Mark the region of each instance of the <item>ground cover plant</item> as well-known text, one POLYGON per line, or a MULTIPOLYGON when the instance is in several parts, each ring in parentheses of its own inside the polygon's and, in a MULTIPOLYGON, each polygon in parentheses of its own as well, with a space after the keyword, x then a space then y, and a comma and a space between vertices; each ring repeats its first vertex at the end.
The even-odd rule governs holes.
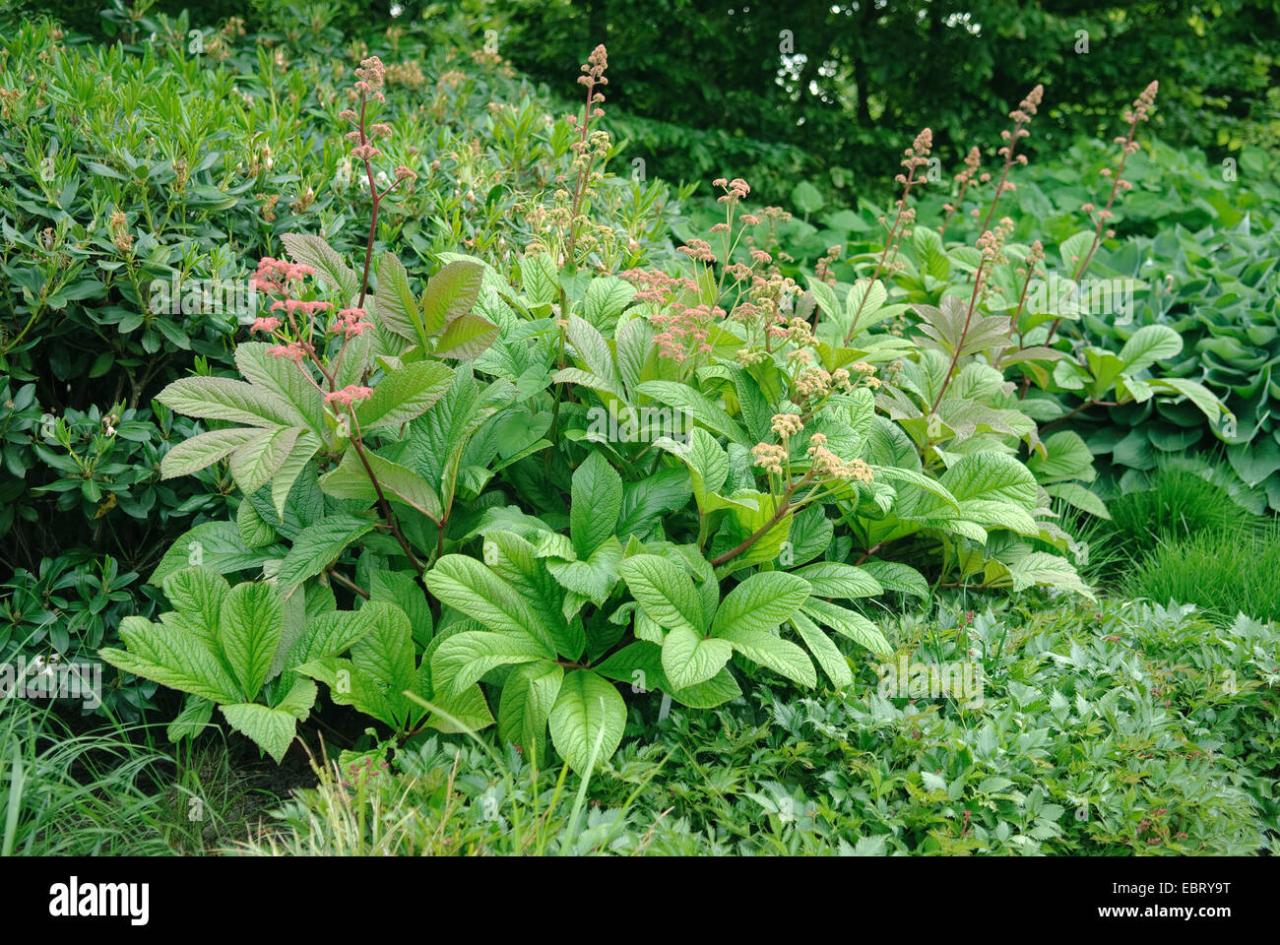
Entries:
POLYGON ((679 186, 637 172, 612 104, 617 62, 597 43, 548 90, 521 77, 472 11, 428 12, 377 31, 269 5, 194 31, 191 19, 119 4, 106 14, 110 42, 27 16, 0 45, 0 280, 13 304, 0 322, 3 574, 0 653, 6 671, 7 852, 460 853, 1254 854, 1274 850, 1279 432, 1274 423, 1276 185, 1254 142, 1238 155, 1243 181, 1214 178, 1203 155, 1158 142, 1159 81, 1111 89, 1110 143, 1083 140, 1051 159, 1037 138, 1065 91, 1034 81, 1001 108, 1003 129, 975 140, 946 174, 933 127, 912 130, 880 186, 837 209, 830 191, 796 184, 778 207, 736 172, 679 186), (7 697, 84 666, 98 673, 94 698, 35 711, 7 697), (104 799, 118 791, 143 825, 115 835, 104 799))

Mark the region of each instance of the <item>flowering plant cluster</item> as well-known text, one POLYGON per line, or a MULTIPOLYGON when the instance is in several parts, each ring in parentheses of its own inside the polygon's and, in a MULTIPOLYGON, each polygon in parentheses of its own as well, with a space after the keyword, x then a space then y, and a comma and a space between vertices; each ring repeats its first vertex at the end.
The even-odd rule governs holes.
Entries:
MULTIPOLYGON (((241 493, 233 522, 206 522, 178 540, 154 574, 175 608, 158 623, 132 620, 122 649, 103 653, 113 664, 189 694, 177 735, 198 732, 218 705, 228 723, 280 758, 325 685, 333 703, 356 707, 401 740, 430 727, 449 732, 489 727, 539 765, 553 753, 580 774, 606 763, 621 742, 631 699, 705 710, 736 698, 743 664, 804 687, 851 684, 851 661, 894 649, 864 608, 873 597, 928 597, 939 584, 1092 593, 1074 567, 1081 551, 1053 500, 1097 511, 1092 457, 1072 432, 1040 436, 1054 399, 1037 400, 1067 358, 1052 342, 1055 312, 1041 307, 1031 285, 1048 267, 1043 246, 1017 244, 1013 220, 998 213, 1044 91, 1037 85, 1012 113, 991 174, 971 150, 941 227, 918 225, 919 196, 931 184, 932 132, 921 131, 904 153, 878 251, 849 259, 861 276, 850 286, 834 277, 838 246, 802 284, 778 236, 789 220, 780 208, 751 209, 748 181, 727 175, 712 182, 723 217, 683 245, 672 268, 609 268, 608 230, 594 216, 612 145, 599 127, 608 60, 602 45, 582 65, 583 112, 574 118, 560 197, 533 220, 528 250, 508 268, 446 251, 420 294, 394 252, 379 249, 382 204, 417 176, 405 166, 389 177, 374 167, 396 135, 374 115, 388 97, 387 71, 377 57, 364 57, 339 120, 367 181, 369 226, 356 266, 315 235, 284 234, 285 258, 262 258, 252 281, 266 299, 235 354, 242 379, 200 376, 171 383, 159 400, 210 427, 163 457, 165 476, 186 475, 225 460, 241 493), (946 220, 964 211, 982 225, 973 244, 945 244, 946 220), (965 203, 989 191, 985 216, 965 203)), ((1129 134, 1149 111, 1154 90, 1136 104, 1129 134)))

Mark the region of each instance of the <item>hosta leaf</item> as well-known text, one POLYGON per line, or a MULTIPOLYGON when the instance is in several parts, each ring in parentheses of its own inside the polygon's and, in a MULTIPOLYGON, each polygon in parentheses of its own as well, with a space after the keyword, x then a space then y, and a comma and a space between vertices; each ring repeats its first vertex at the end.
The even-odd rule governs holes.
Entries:
POLYGON ((749 577, 731 591, 720 604, 711 627, 711 635, 728 638, 740 630, 756 632, 768 631, 784 623, 810 596, 811 586, 805 579, 794 574, 779 572, 760 572, 749 577))
POLYGON ((575 772, 583 776, 612 757, 621 741, 626 721, 626 709, 624 701, 613 685, 593 672, 585 670, 575 670, 565 677, 549 718, 551 737, 556 750, 575 772))
POLYGON ((620 573, 640 608, 649 618, 666 630, 682 627, 701 637, 704 624, 703 609, 692 581, 682 568, 664 558, 655 555, 643 554, 627 558, 620 567, 620 573))
POLYGON ((662 665, 665 676, 675 688, 682 688, 707 681, 716 675, 731 658, 733 647, 724 639, 704 638, 687 627, 678 625, 668 632, 662 645, 662 665))
POLYGON ((279 593, 273 585, 265 583, 242 583, 231 589, 222 602, 219 615, 218 641, 228 664, 235 675, 246 699, 251 700, 256 696, 266 679, 282 637, 284 621, 283 604, 279 593))
POLYGON ((281 563, 275 577, 283 595, 288 596, 307 579, 320 573, 337 558, 348 545, 374 529, 374 523, 367 519, 345 514, 329 516, 302 530, 296 538, 292 547, 281 563))

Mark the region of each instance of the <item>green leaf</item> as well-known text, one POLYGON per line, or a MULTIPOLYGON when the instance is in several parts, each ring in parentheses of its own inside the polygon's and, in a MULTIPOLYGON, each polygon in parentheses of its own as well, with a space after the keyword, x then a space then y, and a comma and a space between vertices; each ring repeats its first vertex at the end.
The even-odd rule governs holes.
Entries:
POLYGON ((221 706, 222 713, 232 728, 250 739, 280 764, 296 734, 297 717, 289 712, 254 703, 242 703, 221 706))
POLYGON ((259 548, 267 546, 275 542, 277 538, 275 530, 261 515, 250 501, 245 500, 241 502, 237 509, 236 518, 236 525, 241 538, 249 548, 259 548))
POLYGON ((447 264, 430 279, 423 295, 421 307, 427 336, 434 336, 452 322, 470 313, 475 304, 483 281, 484 267, 474 262, 458 260, 447 264))
POLYGON ((1144 326, 1138 329, 1123 346, 1119 354, 1120 359, 1125 363, 1127 371, 1135 373, 1149 367, 1157 361, 1163 361, 1175 356, 1181 352, 1183 345, 1181 338, 1176 331, 1165 325, 1152 324, 1144 326))
POLYGON ((760 572, 749 577, 732 590, 720 604, 711 627, 712 636, 731 638, 739 631, 764 632, 780 626, 810 597, 811 585, 801 576, 780 572, 760 572))
POLYGON ((374 529, 374 523, 367 519, 345 514, 336 514, 327 517, 301 531, 295 540, 293 546, 282 561, 276 574, 276 580, 283 595, 287 597, 306 580, 318 574, 335 561, 347 546, 374 529))
POLYGON ((102 659, 121 670, 140 676, 168 687, 219 703, 233 702, 241 698, 237 684, 207 643, 189 631, 150 622, 143 618, 131 616, 122 620, 118 634, 127 649, 106 649, 99 651, 102 659))
POLYGON ((511 585, 474 559, 457 554, 443 556, 425 577, 428 589, 438 600, 496 632, 526 636, 539 644, 539 656, 554 658, 557 652, 551 630, 511 585))
POLYGON ((297 263, 311 266, 316 272, 317 278, 337 294, 341 303, 339 307, 344 307, 355 298, 360 290, 360 280, 355 271, 351 269, 337 252, 321 237, 309 234, 287 233, 280 237, 289 256, 297 263))
POLYGON ((1075 592, 1091 600, 1095 599, 1093 594, 1080 578, 1074 567, 1064 558, 1045 552, 1030 552, 1008 566, 1013 590, 1017 591, 1024 590, 1033 586, 1047 586, 1075 592))
POLYGON ((535 640, 527 636, 483 631, 467 631, 450 635, 441 641, 431 659, 433 687, 449 695, 456 695, 477 682, 489 671, 500 666, 546 660, 546 650, 535 640))
POLYGON ((844 563, 823 561, 791 572, 809 583, 812 595, 816 597, 850 599, 876 596, 884 592, 884 587, 868 572, 858 567, 844 563))
POLYGON ((161 459, 161 478, 168 479, 194 473, 220 460, 263 432, 258 428, 239 427, 202 433, 190 439, 175 444, 161 459))
POLYGON ((194 566, 175 572, 164 580, 163 587, 166 596, 176 611, 180 612, 204 640, 216 640, 222 605, 231 590, 230 584, 214 571, 194 566))
POLYGON ((853 682, 853 674, 844 655, 830 638, 809 618, 800 611, 790 617, 790 623, 804 642, 811 655, 835 686, 839 688, 849 685, 853 682))
POLYGON ((1029 511, 1035 508, 1037 495, 1035 478, 1028 469, 1015 459, 1003 453, 982 452, 963 456, 942 475, 941 482, 963 505, 965 500, 1006 501, 1029 511))
POLYGON ((377 271, 377 293, 368 300, 368 305, 378 323, 387 330, 406 340, 419 342, 426 348, 427 335, 420 333, 421 319, 417 301, 411 290, 407 271, 394 253, 387 251, 380 256, 377 271))
POLYGON ((387 602, 400 608, 409 619, 413 637, 416 644, 425 648, 433 637, 433 620, 429 604, 422 586, 411 573, 377 569, 369 573, 369 585, 370 600, 387 602))
POLYGON ((1045 489, 1049 495, 1059 498, 1073 506, 1097 517, 1109 520, 1111 516, 1105 504, 1101 498, 1084 486, 1078 483, 1069 482, 1046 485, 1045 489))
POLYGON ((801 648, 770 631, 751 629, 741 624, 736 624, 722 631, 720 636, 729 642, 735 650, 747 658, 803 686, 812 687, 817 685, 816 672, 810 659, 801 648))
POLYGON ((175 380, 156 396, 156 400, 181 414, 197 418, 223 420, 257 427, 286 427, 294 424, 298 412, 282 398, 268 389, 230 378, 195 376, 175 380))
POLYGON ((363 431, 397 427, 412 420, 429 409, 446 394, 452 384, 453 372, 446 366, 434 361, 419 361, 386 373, 369 398, 357 405, 356 416, 363 431))
POLYGON ((1095 474, 1093 467, 1093 454, 1082 438, 1074 431, 1059 431, 1047 437, 1043 442, 1046 455, 1042 456, 1038 451, 1033 452, 1027 463, 1028 468, 1041 483, 1075 479, 1093 480, 1095 474))
POLYGON ((621 741, 626 721, 626 709, 624 701, 613 685, 593 672, 585 670, 575 670, 565 677, 549 718, 550 731, 554 746, 561 756, 578 775, 584 776, 596 766, 602 765, 613 755, 621 741))
POLYGON ((474 359, 490 347, 499 334, 499 328, 482 316, 475 314, 465 314, 451 321, 440 336, 435 348, 435 355, 463 360, 474 359))
POLYGON ((662 645, 662 665, 665 676, 675 688, 683 688, 710 680, 722 669, 731 657, 733 649, 729 642, 721 639, 703 638, 686 626, 678 626, 669 631, 662 645))
MULTIPOLYGON (((365 456, 384 493, 389 500, 401 502, 438 523, 443 514, 440 498, 430 483, 408 468, 366 450, 365 456)), ((325 493, 336 498, 374 502, 377 498, 377 492, 369 475, 354 448, 350 448, 344 454, 338 466, 320 478, 319 485, 325 493)))
POLYGON ((324 435, 327 428, 321 391, 308 378, 304 368, 287 359, 273 357, 269 353, 272 346, 261 342, 241 342, 236 345, 235 358, 237 369, 253 384, 272 392, 289 406, 292 417, 291 425, 305 427, 320 435, 324 435))
POLYGON ((301 428, 290 427, 261 430, 231 454, 230 465, 232 476, 243 493, 250 495, 269 482, 284 463, 297 441, 301 428))
POLYGON ((403 719, 410 709, 408 701, 403 695, 404 691, 414 689, 416 684, 415 651, 408 619, 400 608, 385 602, 368 601, 360 607, 360 612, 372 611, 373 622, 369 632, 361 636, 351 647, 351 661, 355 667, 378 685, 394 708, 396 720, 403 719))
POLYGON ((646 616, 665 629, 670 630, 679 627, 690 631, 696 636, 701 636, 705 620, 701 603, 692 581, 684 571, 672 562, 658 555, 640 554, 624 560, 619 570, 633 597, 646 616))
POLYGON ((749 447, 753 445, 741 426, 722 408, 705 395, 685 384, 669 381, 652 380, 641 383, 637 386, 637 391, 671 408, 686 410, 691 413, 695 420, 714 432, 718 433, 741 445, 749 447))
POLYGON ((812 597, 802 609, 804 614, 869 650, 877 656, 886 657, 892 656, 893 650, 879 628, 867 618, 852 610, 812 597))
POLYGON ((498 712, 499 736, 504 743, 518 745, 523 751, 524 758, 538 768, 544 765, 545 730, 562 685, 564 676, 563 670, 556 662, 541 660, 516 667, 507 678, 502 690, 498 712))
POLYGON ((243 583, 232 588, 223 601, 220 609, 218 640, 229 666, 237 678, 245 698, 250 701, 256 696, 266 679, 283 633, 283 604, 276 587, 265 583, 243 583))
POLYGON ((183 708, 166 728, 166 736, 170 742, 176 743, 186 739, 194 739, 209 725, 215 703, 197 696, 187 695, 183 708))
POLYGON ((234 522, 222 521, 203 523, 185 533, 173 543, 149 578, 147 583, 161 585, 167 576, 186 567, 198 566, 223 574, 257 568, 266 560, 282 552, 281 546, 251 549, 244 543, 234 522))
POLYGON ((586 559, 607 538, 613 536, 622 505, 623 489, 621 477, 600 452, 594 452, 573 472, 571 489, 570 533, 579 558, 586 559))

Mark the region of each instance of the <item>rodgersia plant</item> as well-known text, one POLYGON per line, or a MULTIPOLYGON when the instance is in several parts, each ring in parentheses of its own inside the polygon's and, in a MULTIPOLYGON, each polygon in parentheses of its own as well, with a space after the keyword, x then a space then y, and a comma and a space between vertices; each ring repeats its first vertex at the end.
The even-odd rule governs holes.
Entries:
MULTIPOLYGON (((403 166, 383 185, 373 167, 391 128, 370 120, 371 107, 382 100, 383 67, 376 57, 363 61, 352 92, 358 108, 343 112, 354 157, 365 165, 372 213, 360 274, 320 237, 286 233, 282 240, 292 259, 263 258, 251 280, 268 301, 249 331, 270 340, 239 342, 234 359, 243 379, 199 376, 174 381, 157 398, 173 411, 218 425, 171 448, 160 464, 165 478, 188 475, 225 458, 242 496, 235 522, 200 525, 177 542, 150 579, 162 584, 176 611, 155 625, 136 618, 121 631, 127 649, 103 651, 113 665, 190 693, 187 718, 205 722, 216 702, 230 723, 278 758, 314 699, 314 684, 300 672, 337 683, 328 663, 350 648, 354 665, 344 668, 340 696, 394 726, 421 718, 418 708, 385 704, 402 696, 372 696, 400 678, 401 667, 387 655, 410 646, 409 677, 417 678, 411 638, 430 639, 430 614, 395 580, 396 570, 367 564, 358 581, 333 564, 356 541, 419 576, 439 550, 457 487, 458 467, 404 463, 396 442, 409 424, 446 398, 451 409, 474 388, 468 371, 454 367, 484 352, 498 328, 472 311, 480 287, 481 265, 460 259, 441 268, 420 297, 412 292, 407 271, 390 252, 378 260, 378 292, 368 292, 380 205, 399 186, 417 175, 403 166), (331 582, 366 602, 356 612, 337 612, 331 582), (219 574, 261 570, 267 582, 228 587, 219 574), (370 623, 371 607, 385 592, 394 603, 379 603, 392 613, 370 623), (357 642, 367 630, 374 636, 363 648, 357 642)), ((448 431, 461 452, 470 431, 448 431)), ((465 702, 440 701, 469 719, 465 702)))
MULTIPOLYGON (((1054 498, 1098 510, 1091 453, 1071 431, 1040 435, 1057 401, 1018 396, 1019 370, 1043 380, 1059 352, 1043 344, 1049 318, 1031 288, 1048 266, 1042 246, 1014 243, 1012 222, 998 212, 1040 97, 1038 86, 1014 113, 977 243, 946 246, 937 227, 915 220, 933 143, 926 128, 905 151, 882 246, 852 260, 860 278, 843 286, 824 268, 802 290, 776 237, 783 211, 751 208, 748 181, 727 174, 713 182, 724 217, 684 245, 673 268, 584 273, 612 258, 592 210, 609 144, 597 126, 607 59, 600 46, 582 69, 584 98, 558 203, 532 220, 529 250, 507 271, 449 252, 420 295, 394 253, 377 251, 382 206, 416 183, 413 170, 378 171, 396 136, 378 117, 385 72, 376 58, 363 61, 343 121, 367 186, 371 222, 355 266, 315 235, 282 236, 288 259, 263 258, 254 279, 268 301, 235 353, 242 378, 190 377, 169 385, 159 400, 214 427, 171 449, 161 468, 173 477, 225 460, 241 493, 234 522, 204 523, 176 542, 150 580, 163 584, 174 609, 155 624, 133 619, 113 663, 190 694, 177 735, 195 731, 219 704, 226 719, 278 758, 325 683, 333 702, 357 708, 403 738, 429 726, 451 731, 490 726, 540 767, 555 755, 581 774, 606 762, 622 740, 629 710, 709 709, 739 696, 741 672, 768 672, 801 687, 852 684, 851 659, 892 655, 893 645, 862 608, 886 592, 928 599, 933 584, 1090 593, 1072 563, 1083 554, 1054 512, 1054 498), (234 587, 222 575, 253 578, 234 587)), ((955 207, 991 181, 970 159, 955 207)))

